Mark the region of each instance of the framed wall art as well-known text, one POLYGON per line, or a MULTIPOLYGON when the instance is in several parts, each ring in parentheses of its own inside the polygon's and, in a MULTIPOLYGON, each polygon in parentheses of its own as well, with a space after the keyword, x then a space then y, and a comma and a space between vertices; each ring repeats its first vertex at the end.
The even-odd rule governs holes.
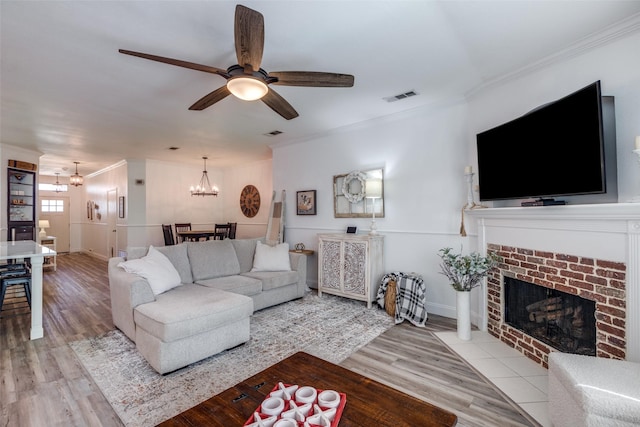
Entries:
POLYGON ((297 215, 317 215, 316 196, 316 190, 306 190, 304 191, 297 191, 296 196, 296 209, 297 215))
POLYGON ((375 212, 375 218, 384 218, 384 169, 375 169, 360 171, 356 171, 346 174, 336 175, 333 178, 334 206, 334 218, 372 218, 375 212))

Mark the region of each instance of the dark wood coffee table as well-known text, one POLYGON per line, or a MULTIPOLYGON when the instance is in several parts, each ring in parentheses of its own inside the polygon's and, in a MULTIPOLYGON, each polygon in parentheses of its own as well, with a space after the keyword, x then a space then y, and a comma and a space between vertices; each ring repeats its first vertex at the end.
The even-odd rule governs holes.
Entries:
POLYGON ((221 427, 242 426, 278 382, 312 386, 319 389, 331 389, 346 394, 346 404, 339 423, 339 427, 361 427, 365 426, 400 427, 456 426, 457 418, 455 414, 401 392, 344 368, 303 352, 299 352, 251 377, 190 409, 160 424, 160 426, 200 426, 221 427))

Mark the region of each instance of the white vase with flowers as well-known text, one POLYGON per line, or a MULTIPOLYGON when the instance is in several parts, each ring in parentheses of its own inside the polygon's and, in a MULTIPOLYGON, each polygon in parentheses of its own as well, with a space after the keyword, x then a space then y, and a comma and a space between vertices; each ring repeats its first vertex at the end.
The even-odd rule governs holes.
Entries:
POLYGON ((490 270, 495 267, 501 258, 496 252, 488 252, 487 257, 475 252, 465 255, 453 253, 451 248, 442 248, 438 254, 442 261, 440 265, 442 274, 448 278, 451 285, 456 292, 456 306, 457 328, 458 337, 462 340, 471 340, 470 303, 470 293, 472 289, 480 285, 483 278, 486 277, 490 270))

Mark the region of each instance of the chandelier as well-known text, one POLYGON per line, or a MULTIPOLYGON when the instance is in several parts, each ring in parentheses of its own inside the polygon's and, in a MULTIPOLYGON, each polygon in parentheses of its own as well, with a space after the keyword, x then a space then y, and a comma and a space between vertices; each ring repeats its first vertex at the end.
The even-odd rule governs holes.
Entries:
POLYGON ((62 184, 59 183, 59 179, 58 179, 60 174, 59 173, 55 173, 56 177, 55 188, 55 192, 58 193, 63 191, 63 189, 62 184))
POLYGON ((206 160, 209 158, 205 156, 206 157, 202 157, 204 161, 204 169, 203 174, 198 185, 190 187, 191 196, 217 196, 220 190, 215 186, 211 186, 208 176, 206 166, 206 160))
POLYGON ((78 168, 77 166, 79 162, 75 162, 75 174, 70 176, 70 185, 72 185, 76 187, 79 186, 83 185, 83 177, 78 174, 78 168))

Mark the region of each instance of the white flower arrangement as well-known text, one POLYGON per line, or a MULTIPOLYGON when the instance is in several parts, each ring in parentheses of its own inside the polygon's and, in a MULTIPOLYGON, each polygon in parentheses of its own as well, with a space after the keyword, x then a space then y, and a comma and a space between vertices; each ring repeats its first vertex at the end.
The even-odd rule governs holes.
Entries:
POLYGON ((467 255, 455 254, 451 253, 452 248, 444 248, 439 251, 439 255, 442 260, 441 271, 449 280, 453 288, 457 291, 470 291, 475 287, 479 286, 481 281, 488 273, 502 259, 496 252, 491 252, 485 257, 476 252, 467 255))

